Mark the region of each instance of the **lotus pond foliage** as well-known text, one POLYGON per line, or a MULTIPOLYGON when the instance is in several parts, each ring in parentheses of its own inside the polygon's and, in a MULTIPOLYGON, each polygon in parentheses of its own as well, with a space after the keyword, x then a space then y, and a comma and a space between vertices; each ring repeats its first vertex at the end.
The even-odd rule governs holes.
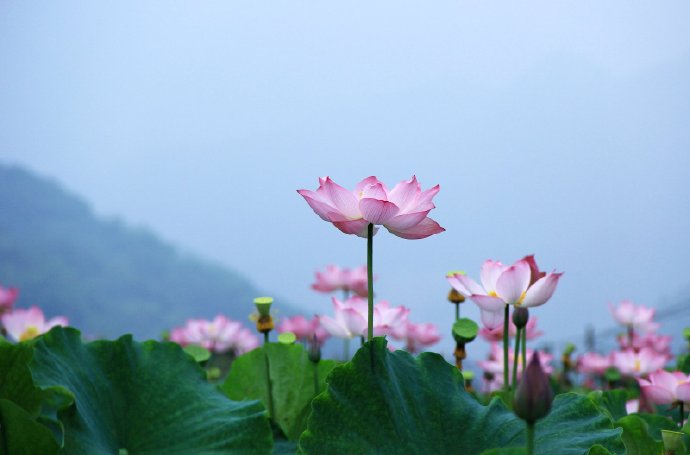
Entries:
MULTIPOLYGON (((280 302, 264 296, 254 299, 254 312, 243 322, 219 313, 212 321, 196 318, 181 322, 158 340, 139 342, 127 334, 115 340, 89 340, 61 316, 47 317, 38 306, 23 307, 18 288, 0 286, 0 454, 82 455, 119 454, 446 454, 687 454, 690 447, 690 425, 686 422, 690 403, 690 329, 683 334, 689 344, 685 352, 672 352, 670 335, 662 335, 653 308, 627 301, 608 307, 621 330, 610 353, 591 350, 576 355, 578 347, 571 344, 558 354, 537 349, 539 306, 557 304, 557 287, 564 273, 541 271, 533 254, 506 265, 490 258, 480 266, 478 282, 458 270, 447 274, 450 325, 444 328, 419 319, 410 309, 375 295, 373 240, 379 225, 401 239, 418 240, 446 231, 429 216, 439 185, 423 191, 415 176, 389 188, 373 175, 347 190, 325 176, 316 190, 298 190, 314 212, 341 232, 365 238, 366 264, 350 268, 332 264, 316 272, 311 288, 324 296, 323 311, 313 315, 280 315, 280 302), (430 351, 445 336, 455 343, 452 360, 430 351), (472 302, 480 308, 479 322, 462 316, 462 307, 472 302), (490 343, 486 358, 478 358, 475 343, 490 343), (465 368, 471 358, 479 371, 465 368)), ((253 302, 245 302, 248 316, 253 302)))

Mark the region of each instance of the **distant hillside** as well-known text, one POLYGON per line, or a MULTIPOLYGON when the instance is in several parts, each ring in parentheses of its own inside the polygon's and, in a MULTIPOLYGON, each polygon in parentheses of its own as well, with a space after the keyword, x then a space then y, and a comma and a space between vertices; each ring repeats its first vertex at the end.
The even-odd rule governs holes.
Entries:
MULTIPOLYGON (((244 322, 252 309, 251 301, 259 293, 245 278, 218 265, 182 254, 149 231, 131 228, 118 221, 108 221, 97 218, 84 201, 68 193, 56 183, 36 176, 20 168, 0 165, 0 284, 20 287, 19 306, 39 305, 49 316, 64 315, 86 334, 112 337, 128 332, 140 337, 157 337, 163 330, 183 323, 187 317, 210 317, 221 312, 244 322)), ((282 312, 290 312, 283 305, 282 312)))

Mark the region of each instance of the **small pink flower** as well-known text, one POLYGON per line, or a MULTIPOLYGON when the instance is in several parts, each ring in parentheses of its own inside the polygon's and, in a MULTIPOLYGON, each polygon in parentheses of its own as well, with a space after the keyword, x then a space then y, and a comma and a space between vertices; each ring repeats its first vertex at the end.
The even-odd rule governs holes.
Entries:
POLYGON ((626 401, 626 406, 625 404, 627 414, 631 414, 639 412, 640 404, 640 400, 636 399, 633 399, 626 401))
POLYGON ((311 287, 315 290, 320 292, 329 293, 337 291, 354 292, 357 296, 366 297, 368 293, 368 287, 367 270, 366 266, 357 267, 352 269, 345 268, 341 268, 335 265, 328 265, 324 272, 316 272, 316 277, 315 282, 311 287))
MULTIPOLYGON (((491 327, 489 325, 485 325, 480 329, 479 334, 484 340, 491 342, 499 342, 503 340, 503 315, 501 312, 497 323, 490 323, 491 327)), ((526 336, 529 341, 537 338, 544 333, 537 329, 537 318, 531 315, 525 327, 527 332, 526 336)), ((517 332, 517 329, 511 318, 509 325, 509 337, 514 338, 517 332)), ((483 322, 486 318, 484 316, 482 320, 483 322)))
POLYGON ((68 326, 68 319, 64 317, 56 317, 46 321, 44 314, 40 308, 33 306, 28 309, 16 309, 9 313, 2 315, 2 323, 8 334, 13 340, 18 342, 32 339, 39 335, 47 332, 52 328, 56 326, 68 326))
POLYGON ((638 328, 647 331, 654 331, 659 325, 653 322, 655 311, 653 308, 646 307, 642 305, 636 305, 632 302, 628 300, 624 300, 617 306, 609 305, 610 310, 616 321, 621 325, 632 328, 638 328))
POLYGON ((403 329, 407 326, 407 320, 410 310, 403 306, 393 307, 386 301, 380 301, 374 305, 374 336, 381 336, 390 335, 394 337, 396 333, 403 329))
POLYGON ((638 379, 642 393, 652 403, 661 405, 666 404, 672 404, 681 402, 690 404, 690 375, 687 375, 680 371, 670 372, 663 370, 659 370, 649 375, 649 380, 642 379, 638 379))
POLYGON ((334 297, 332 298, 335 317, 325 316, 320 317, 321 324, 325 330, 333 336, 338 338, 349 339, 362 336, 367 327, 367 316, 366 301, 359 298, 351 298, 343 302, 334 297))
POLYGON ((452 287, 462 294, 472 299, 483 311, 489 313, 483 316, 484 325, 492 325, 490 321, 502 320, 503 316, 502 312, 506 304, 527 307, 534 307, 542 305, 550 299, 555 290, 562 273, 553 272, 546 274, 539 279, 540 273, 533 272, 533 267, 537 267, 532 256, 520 260, 511 266, 505 266, 501 262, 490 260, 485 261, 481 268, 481 285, 462 273, 453 274, 447 278, 452 287), (532 283, 533 277, 538 279, 532 283))
POLYGON ((436 325, 431 323, 422 323, 418 324, 407 322, 405 329, 406 350, 411 353, 415 353, 420 351, 424 348, 437 343, 441 338, 441 336, 436 325))
POLYGON ((11 311, 18 297, 19 290, 15 288, 5 288, 0 285, 0 315, 7 312, 11 311))
POLYGON ((333 224, 344 233, 367 237, 368 224, 383 225, 394 235, 407 239, 420 239, 445 231, 438 223, 426 215, 435 207, 432 200, 440 189, 438 185, 423 192, 414 175, 411 180, 398 183, 392 190, 388 190, 384 183, 372 175, 358 183, 353 192, 342 187, 328 177, 319 179, 319 187, 316 191, 306 190, 298 190, 316 214, 324 220, 333 224))
POLYGON ((607 368, 612 367, 612 360, 610 356, 605 356, 591 352, 583 354, 578 360, 577 369, 580 373, 599 375, 603 375, 607 368))
MULTIPOLYGON (((368 313, 368 306, 367 301, 359 297, 351 297, 343 302, 333 296, 333 303, 336 317, 320 316, 322 326, 333 336, 340 338, 351 338, 365 335, 367 329, 368 313)), ((393 307, 385 300, 374 304, 373 325, 375 336, 391 335, 401 340, 402 338, 396 336, 406 324, 409 310, 403 306, 393 307)))
POLYGON ((632 347, 630 344, 630 336, 622 334, 618 336, 618 341, 621 349, 626 349, 631 348, 637 350, 647 347, 660 354, 666 355, 670 360, 671 356, 671 348, 670 346, 672 337, 650 332, 641 335, 635 332, 632 338, 632 347))
POLYGON ((631 350, 617 351, 612 354, 612 358, 613 364, 623 375, 628 376, 637 377, 645 375, 662 368, 667 361, 667 357, 659 354, 648 348, 643 348, 638 351, 631 350))
POLYGON ((191 344, 198 345, 215 353, 222 353, 233 352, 236 356, 249 351, 259 346, 259 338, 240 323, 232 320, 222 315, 217 315, 213 320, 191 319, 186 322, 185 326, 173 329, 170 335, 170 340, 184 346, 191 344))
POLYGON ((310 320, 308 320, 302 316, 296 316, 284 320, 277 329, 279 333, 288 332, 294 333, 297 339, 306 341, 312 344, 316 339, 316 342, 320 347, 330 335, 322 326, 320 321, 320 317, 316 316, 310 320))

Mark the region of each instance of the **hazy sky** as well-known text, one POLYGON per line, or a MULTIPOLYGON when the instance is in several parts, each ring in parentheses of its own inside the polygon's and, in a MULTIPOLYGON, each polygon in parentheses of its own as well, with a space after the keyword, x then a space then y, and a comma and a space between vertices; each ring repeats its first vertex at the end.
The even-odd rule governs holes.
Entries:
MULTIPOLYGON (((0 5, 0 161, 20 164, 58 180, 90 201, 99 213, 149 227, 186 250, 214 259, 241 271, 265 291, 278 293, 314 312, 330 311, 330 300, 309 290, 314 270, 331 262, 351 266, 365 263, 365 240, 345 235, 318 218, 294 190, 316 188, 318 176, 328 175, 347 188, 373 173, 391 185, 416 173, 424 188, 441 184, 432 215, 448 232, 424 240, 406 241, 381 231, 374 243, 378 296, 412 308, 412 320, 439 322, 447 333, 452 310, 446 300, 446 271, 461 268, 477 278, 480 265, 487 257, 509 262, 534 252, 542 268, 566 271, 553 300, 536 311, 548 336, 561 341, 590 322, 601 328, 612 324, 605 304, 627 298, 650 305, 675 304, 690 291, 688 264, 690 233, 690 2, 597 1, 585 2, 305 2, 159 1, 78 2, 5 0, 0 5)), ((468 303, 465 312, 475 317, 479 313, 468 303)))

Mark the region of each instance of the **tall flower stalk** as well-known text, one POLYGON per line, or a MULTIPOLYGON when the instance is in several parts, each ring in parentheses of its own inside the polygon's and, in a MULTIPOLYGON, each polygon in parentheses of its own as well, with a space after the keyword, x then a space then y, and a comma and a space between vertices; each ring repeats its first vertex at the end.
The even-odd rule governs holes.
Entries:
POLYGON ((370 341, 373 339, 373 313, 374 309, 373 296, 374 295, 373 288, 373 245, 374 227, 373 223, 369 223, 367 230, 367 268, 368 290, 368 317, 367 340, 370 341))
POLYGON ((414 175, 411 180, 399 182, 392 190, 388 190, 384 183, 372 175, 358 183, 353 192, 342 187, 328 177, 320 178, 317 190, 297 190, 317 215, 345 233, 367 238, 368 315, 367 332, 367 340, 373 339, 373 237, 379 229, 374 226, 383 225, 390 233, 405 239, 420 239, 445 231, 436 221, 426 216, 435 207, 432 200, 439 190, 439 185, 423 192, 414 175))

